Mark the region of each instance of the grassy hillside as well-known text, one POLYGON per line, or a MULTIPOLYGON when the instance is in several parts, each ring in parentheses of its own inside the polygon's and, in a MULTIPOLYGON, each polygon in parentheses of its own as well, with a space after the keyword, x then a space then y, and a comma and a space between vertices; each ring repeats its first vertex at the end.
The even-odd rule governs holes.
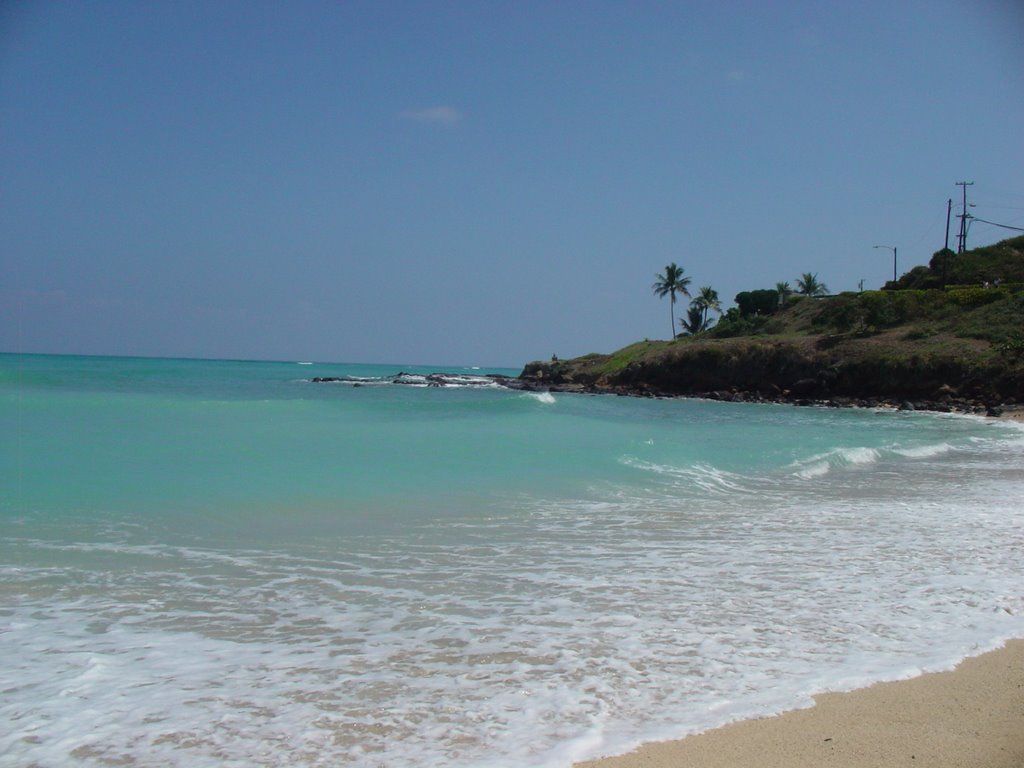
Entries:
MULTIPOLYGON (((564 389, 659 394, 730 394, 772 399, 822 399, 849 398, 997 404, 1024 400, 1024 237, 958 256, 958 278, 991 270, 990 286, 972 285, 947 288, 871 291, 818 299, 794 297, 773 314, 741 317, 735 312, 710 331, 665 342, 640 341, 611 354, 591 354, 575 360, 527 365, 522 376, 525 382, 564 389), (991 285, 999 275, 999 288, 991 285)), ((923 267, 917 274, 935 277, 932 267, 923 267)))

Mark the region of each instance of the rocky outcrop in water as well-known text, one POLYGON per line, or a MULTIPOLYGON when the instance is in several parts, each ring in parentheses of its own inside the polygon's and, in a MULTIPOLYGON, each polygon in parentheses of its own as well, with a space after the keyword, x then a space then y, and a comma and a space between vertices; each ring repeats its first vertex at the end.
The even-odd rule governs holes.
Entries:
POLYGON ((394 385, 416 387, 451 388, 474 388, 506 386, 510 380, 505 376, 497 374, 476 375, 444 373, 417 374, 402 372, 389 376, 372 378, 348 376, 320 376, 309 379, 310 383, 348 385, 353 387, 394 385))

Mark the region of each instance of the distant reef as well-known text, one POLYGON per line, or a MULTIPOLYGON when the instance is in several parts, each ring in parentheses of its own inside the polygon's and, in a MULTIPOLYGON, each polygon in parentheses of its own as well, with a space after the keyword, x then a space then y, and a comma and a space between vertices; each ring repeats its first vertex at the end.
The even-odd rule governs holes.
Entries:
MULTIPOLYGON (((1000 415, 1003 409, 1024 404, 1024 283, 1001 278, 997 273, 989 284, 912 288, 891 284, 888 290, 847 293, 825 298, 783 297, 777 310, 741 318, 735 311, 709 331, 668 341, 642 341, 610 354, 591 354, 576 359, 530 362, 511 385, 521 389, 666 397, 689 396, 731 401, 778 402, 840 406, 865 405, 1000 415)), ((1024 237, 979 250, 984 259, 998 247, 1009 265, 1024 268, 1024 237)), ((944 265, 933 258, 933 272, 917 267, 913 274, 921 282, 944 265)), ((966 268, 968 256, 946 254, 947 259, 961 259, 957 267, 966 268)))

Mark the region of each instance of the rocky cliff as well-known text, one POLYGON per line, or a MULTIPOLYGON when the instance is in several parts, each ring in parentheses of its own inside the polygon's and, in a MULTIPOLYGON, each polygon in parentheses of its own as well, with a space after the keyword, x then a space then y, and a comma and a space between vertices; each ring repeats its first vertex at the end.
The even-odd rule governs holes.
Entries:
MULTIPOLYGON (((838 299, 807 303, 776 319, 773 333, 731 338, 687 337, 668 342, 640 342, 610 355, 594 354, 572 360, 529 363, 523 370, 518 387, 576 392, 596 392, 652 396, 703 396, 717 399, 832 404, 888 404, 948 411, 991 412, 1005 405, 1024 402, 1024 356, 1012 334, 1015 321, 1024 330, 1024 302, 1017 296, 1008 298, 1021 319, 1010 318, 1010 331, 995 339, 975 338, 985 333, 961 333, 956 330, 980 325, 972 312, 959 307, 937 318, 935 313, 882 328, 858 325, 844 333, 831 333, 838 299)), ((991 330, 993 323, 980 322, 981 327, 991 330)))

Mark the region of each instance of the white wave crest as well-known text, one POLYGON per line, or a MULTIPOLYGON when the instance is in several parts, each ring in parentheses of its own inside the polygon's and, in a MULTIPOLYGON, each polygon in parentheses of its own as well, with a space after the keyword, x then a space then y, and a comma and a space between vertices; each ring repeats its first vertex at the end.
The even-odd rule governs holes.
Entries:
POLYGON ((827 461, 823 461, 811 465, 793 473, 797 477, 803 479, 812 479, 826 475, 831 471, 831 466, 827 461))
POLYGON ((945 454, 954 448, 947 443, 941 443, 937 444, 906 448, 892 448, 893 452, 901 456, 909 458, 929 458, 945 454))
POLYGON ((737 492, 745 492, 749 490, 745 482, 744 476, 719 469, 709 464, 700 463, 689 466, 682 467, 660 464, 638 460, 632 457, 625 457, 619 461, 627 466, 661 475, 672 477, 705 491, 718 493, 737 492))
POLYGON ((861 448, 840 449, 839 453, 845 463, 854 465, 874 463, 879 459, 880 455, 877 450, 870 448, 859 447, 861 448))
POLYGON ((839 448, 794 462, 791 466, 794 470, 792 474, 802 479, 810 479, 826 475, 834 468, 839 467, 871 464, 877 462, 881 455, 878 450, 866 447, 855 447, 851 448, 839 448))

